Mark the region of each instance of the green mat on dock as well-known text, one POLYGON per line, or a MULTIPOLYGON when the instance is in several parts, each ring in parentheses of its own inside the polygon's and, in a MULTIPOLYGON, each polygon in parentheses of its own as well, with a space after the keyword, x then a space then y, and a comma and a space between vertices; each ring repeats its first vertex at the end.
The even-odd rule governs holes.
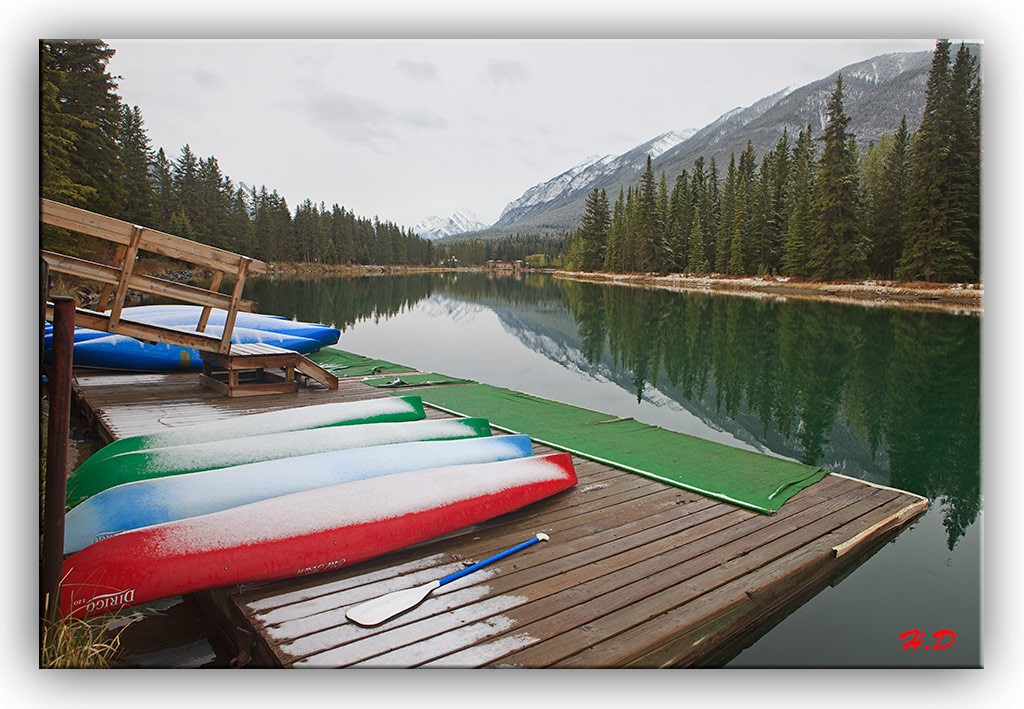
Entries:
POLYGON ((495 427, 512 432, 528 434, 535 441, 619 468, 761 512, 772 513, 800 490, 822 479, 823 469, 736 448, 641 423, 631 418, 625 419, 485 384, 468 384, 417 391, 425 403, 458 415, 488 418, 495 427))
POLYGON ((393 388, 418 387, 451 384, 458 384, 475 383, 471 380, 433 373, 424 373, 422 374, 404 374, 400 376, 393 376, 370 379, 364 379, 362 383, 379 388, 393 388))
POLYGON ((414 368, 339 350, 327 347, 305 356, 310 360, 319 365, 331 373, 339 377, 347 377, 364 376, 394 372, 410 371, 414 368))

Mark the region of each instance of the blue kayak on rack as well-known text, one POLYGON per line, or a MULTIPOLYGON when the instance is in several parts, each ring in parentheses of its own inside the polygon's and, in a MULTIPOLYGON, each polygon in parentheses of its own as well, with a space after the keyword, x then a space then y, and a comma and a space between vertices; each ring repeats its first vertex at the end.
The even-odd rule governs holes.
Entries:
MULTIPOLYGON (((75 365, 96 368, 159 371, 198 370, 203 366, 199 351, 174 345, 144 343, 130 337, 83 328, 75 328, 73 361, 75 365)), ((232 333, 232 342, 238 344, 265 343, 305 355, 338 341, 340 330, 320 324, 294 321, 278 316, 249 313, 238 313, 232 333)), ((123 308, 122 318, 135 321, 194 332, 203 310, 202 306, 174 305, 154 305, 123 308)), ((213 308, 204 332, 215 337, 222 336, 227 311, 213 308)), ((44 334, 44 361, 49 359, 52 326, 47 322, 44 334)))

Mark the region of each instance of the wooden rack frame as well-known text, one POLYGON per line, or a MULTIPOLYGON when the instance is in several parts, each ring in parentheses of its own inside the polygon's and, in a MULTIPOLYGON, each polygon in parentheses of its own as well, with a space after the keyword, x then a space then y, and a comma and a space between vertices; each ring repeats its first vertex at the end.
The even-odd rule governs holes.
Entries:
MULTIPOLYGON (((40 251, 50 270, 101 282, 104 286, 100 299, 100 308, 104 310, 113 295, 109 313, 79 308, 75 312, 76 325, 127 336, 148 342, 169 344, 223 354, 230 352, 233 327, 239 311, 256 312, 256 303, 240 298, 247 276, 269 273, 269 267, 266 263, 241 255, 50 200, 40 199, 40 222, 117 243, 115 265, 106 265, 53 252, 40 251), (121 314, 128 290, 160 295, 204 307, 195 333, 124 319, 121 314), (153 252, 214 271, 209 290, 134 273, 134 265, 139 251, 153 252), (218 338, 204 332, 213 307, 227 310, 223 334, 218 338), (225 274, 235 275, 237 279, 231 295, 220 294, 217 290, 225 274)), ((46 318, 52 320, 53 308, 47 303, 46 318)))

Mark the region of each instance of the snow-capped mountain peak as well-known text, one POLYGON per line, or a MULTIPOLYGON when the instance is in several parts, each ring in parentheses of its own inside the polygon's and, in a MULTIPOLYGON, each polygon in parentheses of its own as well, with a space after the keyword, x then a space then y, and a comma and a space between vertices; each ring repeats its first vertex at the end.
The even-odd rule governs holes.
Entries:
POLYGON ((520 197, 507 204, 495 226, 501 226, 514 221, 536 209, 541 209, 555 201, 588 189, 591 184, 627 165, 642 169, 649 154, 653 160, 695 134, 695 128, 681 131, 669 131, 620 155, 590 156, 575 166, 551 179, 527 189, 520 197))
POLYGON ((489 225, 480 220, 473 212, 467 209, 458 209, 451 215, 447 217, 430 216, 413 227, 413 231, 423 239, 434 240, 456 234, 486 229, 489 225))

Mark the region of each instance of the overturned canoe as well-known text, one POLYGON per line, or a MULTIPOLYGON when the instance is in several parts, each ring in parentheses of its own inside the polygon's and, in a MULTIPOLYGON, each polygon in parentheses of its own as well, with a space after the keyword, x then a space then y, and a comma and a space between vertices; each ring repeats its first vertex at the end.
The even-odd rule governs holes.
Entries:
POLYGON ((103 539, 125 531, 220 511, 262 500, 307 490, 420 469, 508 460, 531 456, 532 448, 528 435, 511 435, 459 440, 403 443, 322 453, 126 483, 99 492, 72 509, 66 514, 64 553, 69 555, 103 539))
MULTIPOLYGON (((102 337, 74 343, 73 349, 73 362, 75 366, 104 369, 140 371, 194 371, 202 368, 203 360, 199 350, 165 343, 146 343, 124 335, 108 334, 102 337)), ((321 343, 313 339, 235 326, 232 332, 231 342, 235 344, 248 344, 259 343, 271 345, 302 354, 309 354, 321 348, 321 343)), ((219 338, 224 330, 220 327, 208 327, 205 333, 219 338)))
POLYGON ((123 438, 106 445, 81 464, 75 473, 83 473, 97 463, 118 454, 138 450, 200 443, 212 441, 331 426, 421 420, 425 415, 420 396, 386 397, 362 401, 338 402, 244 415, 123 438))
MULTIPOLYGON (((174 345, 145 343, 130 337, 82 328, 75 328, 73 360, 76 366, 124 370, 157 371, 199 370, 203 363, 199 350, 174 345)), ((242 312, 236 314, 231 340, 235 344, 264 343, 308 355, 339 340, 339 329, 316 323, 297 322, 276 316, 242 312)), ((153 305, 124 308, 120 314, 124 319, 194 332, 204 309, 200 306, 174 305, 153 305)), ((204 333, 221 338, 228 311, 212 308, 204 333)), ((48 325, 44 338, 44 360, 48 360, 52 327, 48 325)))
POLYGON ((490 435, 490 427, 486 418, 428 420, 394 423, 361 424, 292 431, 121 453, 101 461, 84 471, 78 470, 67 478, 67 504, 72 507, 103 490, 128 482, 324 452, 415 441, 473 438, 490 435))
POLYGON ((186 593, 233 584, 295 577, 337 569, 502 515, 571 487, 577 481, 570 454, 557 454, 484 464, 443 467, 394 474, 291 494, 184 520, 137 529, 104 539, 68 557, 64 562, 61 607, 63 613, 81 616, 186 593))
MULTIPOLYGON (((238 312, 234 323, 236 328, 245 328, 316 340, 323 346, 335 344, 340 336, 340 330, 323 324, 291 320, 275 315, 257 313, 238 312)), ((151 324, 182 328, 193 331, 197 328, 203 308, 203 306, 173 305, 129 306, 122 309, 121 316, 126 319, 151 324)), ((109 333, 76 326, 74 333, 74 343, 105 336, 109 333)), ((212 309, 207 322, 208 327, 222 328, 226 321, 227 311, 220 309, 212 309)), ((49 350, 51 341, 52 325, 46 322, 44 336, 44 350, 49 350)))

